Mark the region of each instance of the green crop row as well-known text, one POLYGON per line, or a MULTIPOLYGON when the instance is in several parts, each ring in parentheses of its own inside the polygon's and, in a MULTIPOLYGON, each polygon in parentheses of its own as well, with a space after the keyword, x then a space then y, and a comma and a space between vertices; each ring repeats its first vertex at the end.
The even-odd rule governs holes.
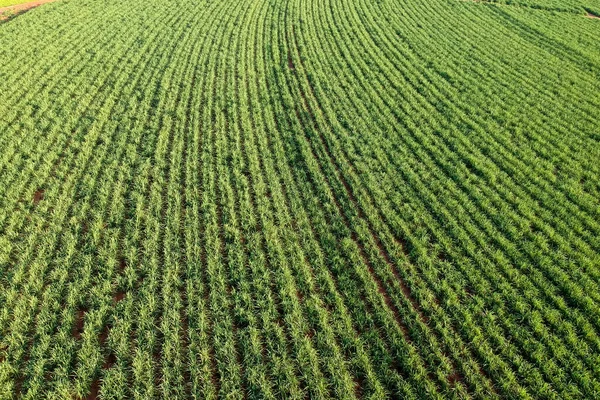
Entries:
POLYGON ((103 1, 74 0, 57 3, 0 23, 0 399, 75 398, 126 399, 178 398, 243 399, 523 398, 589 399, 600 395, 600 139, 596 114, 600 106, 600 21, 582 16, 581 7, 595 7, 591 0, 559 4, 553 1, 523 2, 520 7, 449 0, 247 0, 103 1))

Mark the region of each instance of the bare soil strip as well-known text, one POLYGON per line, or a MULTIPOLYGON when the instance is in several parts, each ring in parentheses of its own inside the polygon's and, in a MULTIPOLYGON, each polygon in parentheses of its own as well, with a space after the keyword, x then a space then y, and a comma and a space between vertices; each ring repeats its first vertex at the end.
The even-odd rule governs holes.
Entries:
POLYGON ((29 2, 0 8, 0 21, 6 19, 7 19, 16 14, 18 14, 39 6, 43 4, 52 2, 57 0, 36 0, 38 1, 29 2))

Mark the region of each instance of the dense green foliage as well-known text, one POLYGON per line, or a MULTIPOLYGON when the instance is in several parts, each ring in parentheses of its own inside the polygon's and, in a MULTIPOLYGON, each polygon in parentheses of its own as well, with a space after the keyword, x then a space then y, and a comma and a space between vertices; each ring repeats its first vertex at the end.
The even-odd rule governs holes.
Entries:
POLYGON ((531 8, 540 10, 564 12, 576 13, 580 14, 584 11, 594 13, 600 11, 600 0, 460 0, 463 1, 472 1, 488 3, 499 5, 515 6, 519 8, 531 8))
POLYGON ((0 25, 0 398, 240 398, 523 398, 590 399, 600 397, 600 21, 585 17, 584 7, 598 10, 598 0, 527 0, 522 3, 569 6, 571 12, 452 0, 71 0, 45 5, 0 25))

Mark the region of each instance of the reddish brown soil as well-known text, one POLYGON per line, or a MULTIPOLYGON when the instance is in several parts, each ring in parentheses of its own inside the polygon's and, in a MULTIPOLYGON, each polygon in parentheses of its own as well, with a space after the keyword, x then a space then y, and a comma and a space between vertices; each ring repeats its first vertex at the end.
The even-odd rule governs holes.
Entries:
POLYGON ((113 296, 113 298, 114 302, 117 303, 121 301, 125 298, 126 294, 124 292, 120 291, 113 296))
POLYGON ((29 2, 0 8, 0 21, 6 20, 17 14, 19 14, 46 3, 52 2, 57 0, 36 0, 38 1, 29 2))
POLYGON ((79 340, 84 330, 84 320, 87 309, 81 309, 77 311, 77 312, 75 324, 73 328, 73 337, 77 340, 79 340))
POLYGON ((86 398, 86 400, 94 400, 99 399, 100 381, 97 379, 92 383, 90 393, 86 398))
POLYGON ((124 271, 127 265, 126 260, 124 258, 120 258, 119 263, 119 269, 121 273, 124 271))
POLYGON ((595 15, 588 12, 586 15, 587 18, 596 19, 600 19, 600 16, 595 15))
POLYGON ((117 360, 115 354, 111 352, 106 359, 104 365, 103 364, 103 369, 109 369, 113 367, 116 363, 117 360))
POLYGON ((455 386, 458 382, 462 382, 463 380, 462 376, 456 371, 453 371, 448 377, 448 381, 450 385, 455 386))
POLYGON ((34 204, 37 205, 42 199, 43 201, 45 191, 44 189, 38 189, 35 193, 33 199, 34 204))
POLYGON ((109 333, 110 328, 107 326, 106 326, 101 333, 98 338, 100 344, 103 345, 106 343, 109 333))

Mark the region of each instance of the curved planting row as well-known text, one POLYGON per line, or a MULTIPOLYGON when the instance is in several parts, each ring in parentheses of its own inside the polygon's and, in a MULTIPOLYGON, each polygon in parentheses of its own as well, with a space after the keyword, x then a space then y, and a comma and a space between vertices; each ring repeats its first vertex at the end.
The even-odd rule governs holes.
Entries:
POLYGON ((352 0, 104 1, 72 0, 37 9, 0 25, 0 341, 0 398, 261 398, 483 398, 595 398, 600 391, 600 177, 598 124, 600 57, 595 41, 600 23, 577 14, 586 2, 523 1, 520 7, 446 0, 352 0))

